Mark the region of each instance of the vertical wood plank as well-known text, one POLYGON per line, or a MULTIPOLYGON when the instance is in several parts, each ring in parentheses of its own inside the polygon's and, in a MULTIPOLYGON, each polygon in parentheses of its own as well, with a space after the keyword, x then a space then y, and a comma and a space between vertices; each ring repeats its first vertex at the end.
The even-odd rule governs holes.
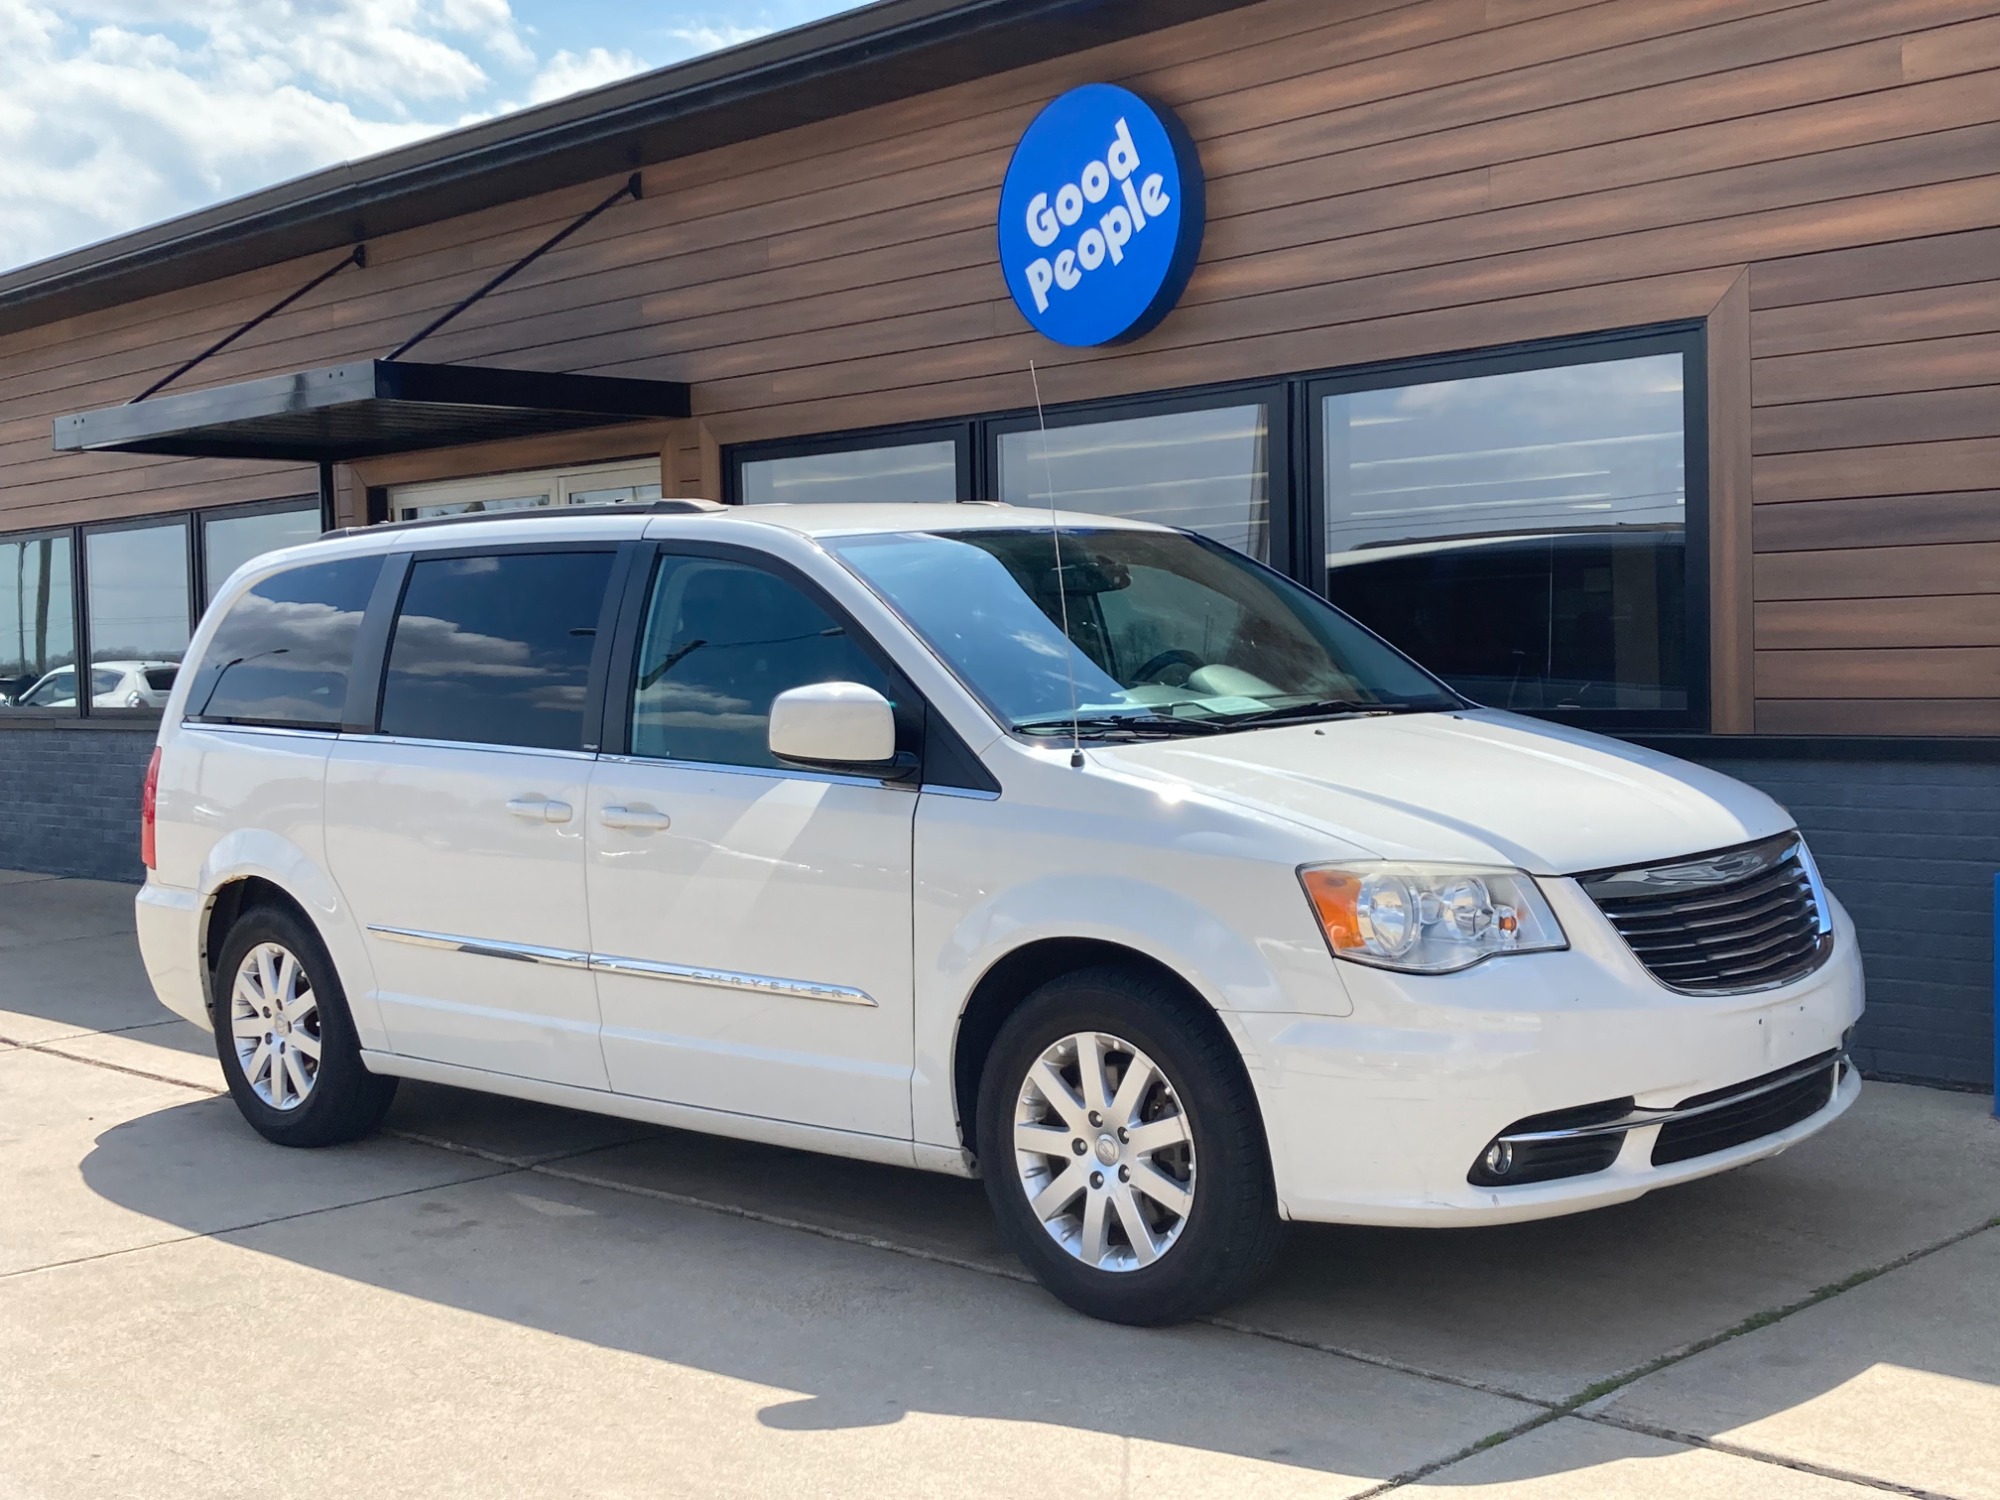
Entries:
POLYGON ((1746 266, 1707 318, 1707 366, 1709 443, 1710 703, 1711 727, 1716 734, 1749 734, 1755 731, 1752 577, 1752 510, 1753 488, 1751 378, 1750 273, 1746 266))

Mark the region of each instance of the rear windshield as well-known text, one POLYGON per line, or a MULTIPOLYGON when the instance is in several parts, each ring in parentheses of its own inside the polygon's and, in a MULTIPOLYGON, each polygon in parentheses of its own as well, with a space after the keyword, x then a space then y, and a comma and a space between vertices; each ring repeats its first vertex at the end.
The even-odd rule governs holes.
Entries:
POLYGON ((165 667, 145 670, 144 676, 148 686, 152 691, 163 692, 170 691, 178 675, 178 667, 165 667))
MULTIPOLYGON (((188 698, 188 715, 201 721, 308 728, 337 728, 343 720, 350 669, 361 623, 381 568, 381 557, 344 559, 294 568, 262 580, 231 604, 209 647, 188 698)), ((155 688, 171 686, 174 675, 170 668, 147 674, 155 688)))

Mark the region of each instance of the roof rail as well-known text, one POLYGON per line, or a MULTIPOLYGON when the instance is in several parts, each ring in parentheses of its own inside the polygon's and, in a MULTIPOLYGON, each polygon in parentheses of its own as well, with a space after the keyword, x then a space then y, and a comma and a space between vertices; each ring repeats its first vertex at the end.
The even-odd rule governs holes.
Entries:
POLYGON ((730 508, 716 502, 698 498, 667 498, 640 503, 526 507, 501 511, 478 511, 408 520, 391 520, 360 527, 348 527, 329 532, 327 536, 347 536, 447 526, 471 522, 553 517, 706 514, 723 511, 730 508))

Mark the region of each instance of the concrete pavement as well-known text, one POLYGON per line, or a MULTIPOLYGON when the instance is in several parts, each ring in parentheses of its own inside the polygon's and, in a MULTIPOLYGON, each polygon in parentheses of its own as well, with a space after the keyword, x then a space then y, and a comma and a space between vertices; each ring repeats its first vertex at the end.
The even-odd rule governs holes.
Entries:
POLYGON ((1214 1323, 1155 1333, 1080 1321, 1035 1289, 994 1240, 978 1186, 406 1084, 384 1137, 332 1152, 280 1152, 248 1132, 225 1097, 207 1036, 165 1016, 147 991, 130 938, 130 887, 0 875, 0 1496, 211 1494, 942 1495, 1038 1492, 1341 1496, 1453 1490, 1512 1497, 2000 1495, 2000 1129, 1975 1097, 1878 1084, 1827 1134, 1771 1162, 1582 1218, 1482 1232, 1297 1229, 1272 1287, 1214 1323))

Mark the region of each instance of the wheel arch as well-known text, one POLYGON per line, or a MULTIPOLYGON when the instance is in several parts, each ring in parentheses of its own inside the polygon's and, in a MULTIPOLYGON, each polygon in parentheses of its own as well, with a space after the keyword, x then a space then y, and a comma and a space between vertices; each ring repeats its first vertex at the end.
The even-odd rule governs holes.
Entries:
POLYGON ((206 1006, 212 1021, 217 1021, 218 983, 217 963, 228 934, 244 913, 256 907, 269 907, 288 912, 324 941, 324 932, 307 907, 281 885, 265 876, 246 874, 230 878, 212 892, 202 918, 200 964, 206 1006))
POLYGON ((1040 987, 1063 975, 1111 965, 1146 975, 1181 991, 1230 1043, 1230 1052, 1248 1072, 1241 1045, 1211 1001, 1187 977, 1154 955, 1113 940, 1083 937, 1041 937, 1017 947, 995 960, 975 983, 961 1009, 953 1041, 952 1062, 953 1097, 961 1146, 976 1157, 980 1081, 992 1046, 1007 1019, 1040 987))

